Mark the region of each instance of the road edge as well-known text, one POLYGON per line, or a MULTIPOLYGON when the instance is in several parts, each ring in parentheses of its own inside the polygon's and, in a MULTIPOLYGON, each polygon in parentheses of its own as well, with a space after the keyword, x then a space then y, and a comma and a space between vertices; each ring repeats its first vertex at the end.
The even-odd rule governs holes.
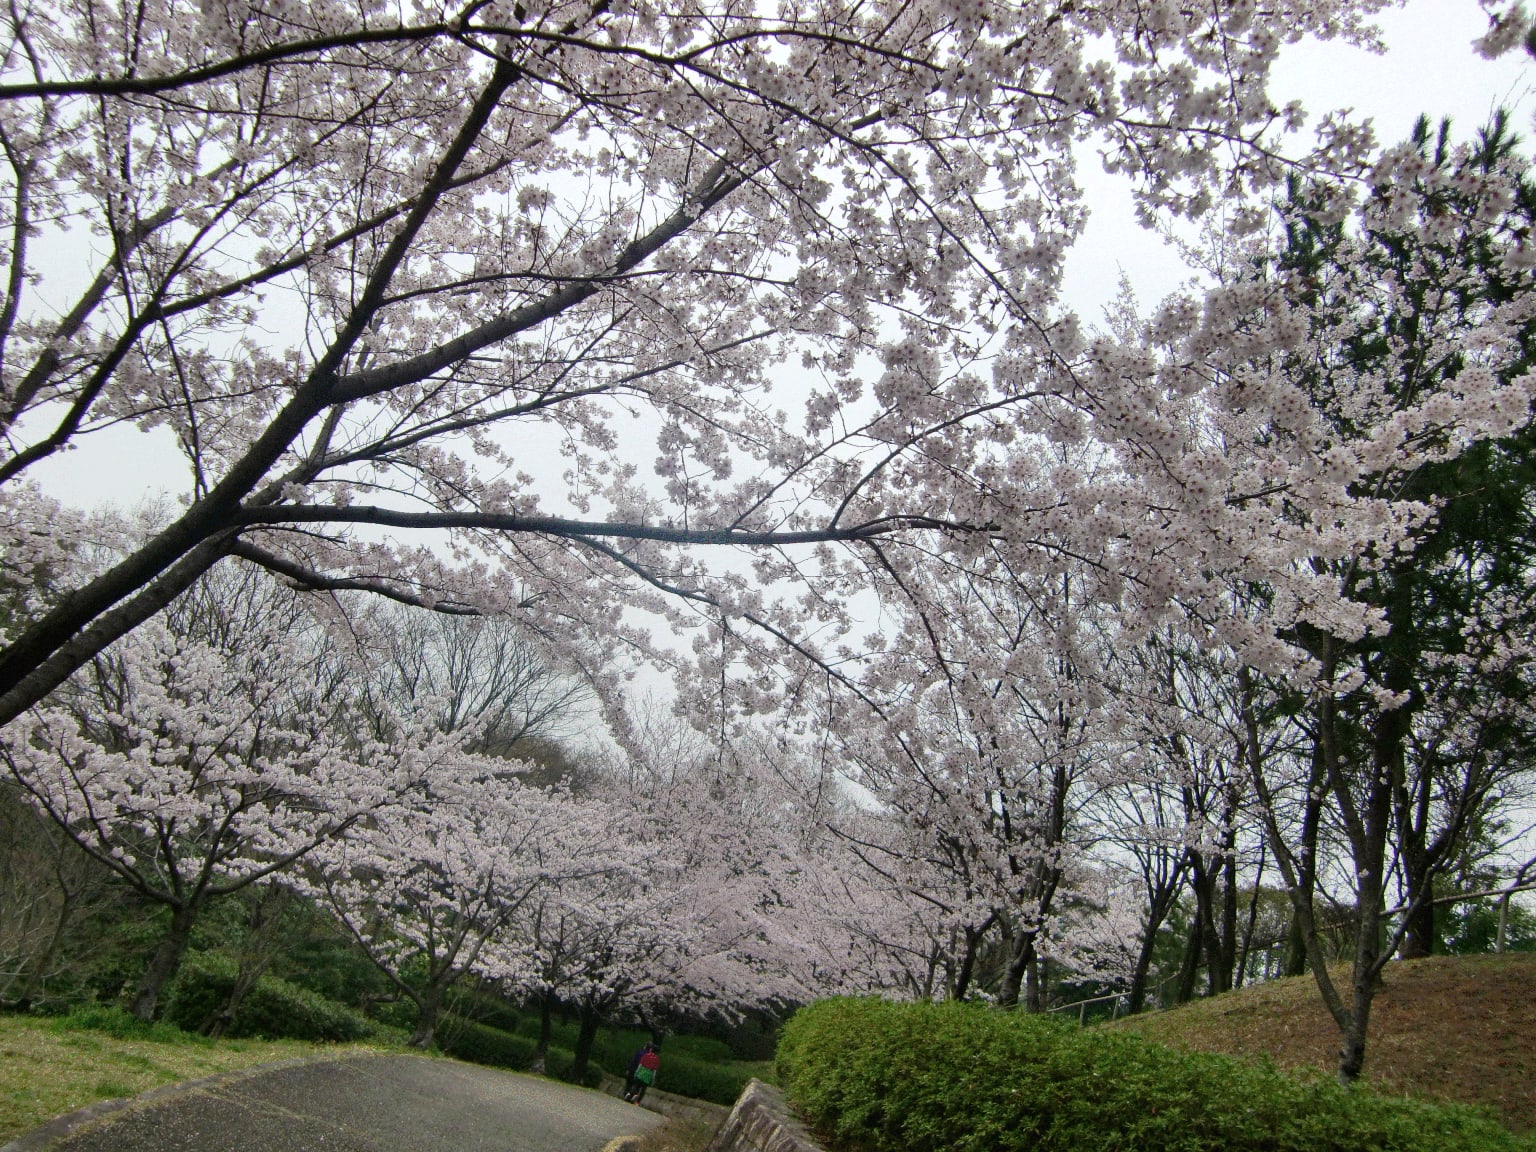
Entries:
POLYGON ((64 1114, 26 1132, 0 1147, 0 1152, 43 1152, 55 1143, 105 1117, 136 1108, 152 1106, 183 1093, 235 1082, 272 1071, 318 1063, 341 1061, 352 1057, 383 1055, 375 1052, 339 1051, 332 1053, 321 1053, 248 1066, 191 1080, 162 1085, 134 1096, 99 1101, 64 1114))

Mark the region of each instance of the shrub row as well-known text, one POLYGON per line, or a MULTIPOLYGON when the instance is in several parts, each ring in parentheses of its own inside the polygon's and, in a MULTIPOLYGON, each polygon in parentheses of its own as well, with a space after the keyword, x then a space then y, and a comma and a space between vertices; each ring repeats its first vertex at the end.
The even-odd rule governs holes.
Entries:
POLYGON ((656 1084, 658 1090, 730 1106, 734 1104, 752 1075, 751 1071, 737 1067, 688 1058, 672 1050, 674 1038, 662 1046, 661 1053, 661 1065, 656 1084))
MULTIPOLYGON (((438 1046, 446 1054, 468 1062, 523 1071, 530 1067, 536 1045, 533 1040, 445 1012, 436 1035, 438 1046)), ((574 1054, 568 1050, 552 1047, 546 1052, 545 1071, 549 1076, 574 1083, 574 1054)), ((601 1082, 601 1072, 595 1062, 590 1062, 582 1084, 596 1088, 601 1082)))
POLYGON ((1127 1033, 1078 1029, 1075 1024, 966 1004, 901 1004, 869 999, 838 999, 802 1008, 783 1030, 777 1056, 778 1077, 787 1094, 826 1139, 859 1152, 1076 1152, 1084 1150, 1162 1152, 1534 1152, 1536 1137, 1516 1137, 1477 1110, 1384 1097, 1364 1089, 1346 1090, 1330 1079, 1295 1077, 1268 1066, 1214 1055, 1182 1053, 1127 1033))
MULTIPOLYGON (((225 1034, 231 1038, 256 1036, 317 1041, 343 1042, 369 1038, 379 1032, 376 1025, 360 1014, 313 991, 269 975, 262 976, 244 998, 225 1034)), ((199 1031, 226 1003, 239 971, 234 959, 213 953, 190 954, 179 973, 163 1018, 186 1031, 199 1031)))
MULTIPOLYGON (((545 1068, 547 1075, 560 1080, 574 1083, 574 1053, 566 1049, 551 1046, 546 1053, 545 1068)), ((585 1075, 581 1081, 582 1085, 589 1088, 598 1088, 602 1081, 602 1070, 598 1064, 590 1058, 585 1075)))
MULTIPOLYGON (((711 1042, 705 1041, 702 1045, 678 1042, 685 1038, 670 1038, 663 1047, 661 1072, 656 1085, 660 1090, 726 1105, 733 1105, 751 1075, 749 1071, 683 1055, 683 1052, 712 1051, 711 1042)), ((440 1049, 447 1054, 466 1061, 524 1071, 532 1062, 535 1041, 527 1035, 512 1033, 446 1012, 437 1036, 440 1049)), ((604 1038, 609 1042, 595 1044, 584 1083, 590 1087, 598 1086, 602 1070, 621 1078, 626 1073, 631 1050, 643 1042, 643 1033, 604 1038)), ((571 1082, 575 1055, 568 1049, 552 1045, 546 1056, 546 1074, 571 1082)), ((557 1034, 568 1031, 574 1040, 574 1029, 557 1029, 557 1034)))
POLYGON ((714 1064, 733 1061, 737 1059, 729 1045, 723 1041, 706 1036, 686 1035, 675 1035, 667 1038, 664 1047, 671 1056, 680 1056, 689 1060, 714 1064))
MULTIPOLYGON (((508 1033, 519 1032, 523 1026, 523 1017, 519 1011, 498 998, 476 991, 455 989, 449 996, 449 1007, 457 1015, 508 1033)), ((535 1016, 535 1034, 537 1034, 537 1017, 535 1016)))
POLYGON ((533 1041, 493 1027, 444 1012, 436 1034, 437 1045, 445 1054, 473 1063, 525 1071, 531 1063, 535 1046, 533 1041))
POLYGON ((187 1044, 208 1046, 215 1043, 202 1036, 190 1033, 164 1021, 146 1022, 138 1019, 125 1009, 117 1005, 88 1003, 72 1006, 68 1013, 54 1018, 50 1027, 59 1032, 87 1031, 105 1034, 121 1040, 149 1041, 161 1044, 187 1044))

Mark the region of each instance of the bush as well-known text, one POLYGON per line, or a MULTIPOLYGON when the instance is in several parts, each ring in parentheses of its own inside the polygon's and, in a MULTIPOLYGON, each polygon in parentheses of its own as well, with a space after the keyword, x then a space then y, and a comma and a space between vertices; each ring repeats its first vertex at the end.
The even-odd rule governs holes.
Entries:
POLYGON ((1533 1152, 1536 1140, 1515 1136, 1475 1109, 1388 1098, 1363 1089, 1346 1090, 1330 1080, 1289 1076, 1269 1066, 1219 1056, 1182 1053, 1127 1033, 1077 1029, 1072 1023, 1003 1012, 973 1004, 909 1004, 845 999, 824 1001, 801 1010, 783 1029, 777 1060, 778 1079, 790 1098, 823 1135, 848 1147, 873 1152, 1072 1152, 1088 1149, 1131 1149, 1154 1152, 1533 1152))
MULTIPOLYGON (((570 1083, 577 1083, 574 1073, 575 1055, 571 1050, 551 1046, 546 1053, 545 1069, 548 1076, 570 1083)), ((594 1057, 589 1058, 588 1066, 585 1074, 579 1083, 588 1088, 596 1088, 600 1086, 602 1078, 602 1070, 594 1057)))
MULTIPOLYGON (((449 993, 449 1007, 456 1015, 508 1033, 520 1032, 523 1021, 522 1014, 513 1007, 494 997, 481 992, 455 990, 449 993)), ((537 1035, 537 1017, 533 1035, 537 1035)))
POLYGON ((125 1009, 117 1006, 87 1004, 74 1007, 67 1014, 55 1018, 51 1026, 58 1031, 92 1031, 106 1034, 118 1039, 173 1044, 207 1044, 211 1042, 202 1037, 186 1032, 172 1024, 161 1021, 149 1023, 140 1020, 125 1009))
MULTIPOLYGON (((469 1062, 521 1071, 527 1070, 531 1065, 536 1044, 534 1040, 444 1012, 437 1034, 438 1047, 447 1055, 469 1062)), ((567 1049, 551 1046, 546 1053, 545 1071, 550 1077, 574 1083, 574 1054, 567 1049)), ((593 1059, 581 1081, 584 1086, 595 1088, 601 1084, 601 1070, 593 1059)))
POLYGON ((535 1043, 531 1040, 445 1012, 440 1020, 436 1038, 439 1048, 446 1054, 468 1062, 517 1070, 526 1070, 532 1062, 535 1043))
POLYGON ((736 1059, 730 1045, 726 1042, 705 1036, 691 1035, 675 1035, 667 1038, 664 1047, 669 1054, 682 1057, 688 1060, 709 1063, 729 1062, 736 1059))
POLYGON ((676 1037, 663 1046, 661 1054, 661 1068, 655 1085, 659 1090, 729 1106, 734 1104, 752 1075, 750 1071, 737 1067, 693 1059, 678 1055, 673 1048, 676 1037))
MULTIPOLYGON (((269 975, 262 976, 244 998, 225 1034, 229 1037, 285 1038, 314 1041, 344 1042, 368 1038, 378 1033, 374 1024, 361 1015, 314 992, 269 975)), ((184 963, 173 988, 164 1019, 188 1031, 199 1031, 225 1005, 239 971, 234 960, 217 954, 194 954, 184 963)))

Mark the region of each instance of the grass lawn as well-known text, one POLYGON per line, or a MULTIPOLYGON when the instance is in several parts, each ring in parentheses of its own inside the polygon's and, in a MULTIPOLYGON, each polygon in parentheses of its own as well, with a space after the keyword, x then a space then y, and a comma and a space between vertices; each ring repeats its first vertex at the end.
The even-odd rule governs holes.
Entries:
MULTIPOLYGON (((1536 953, 1431 958, 1389 964, 1373 1006, 1366 1054, 1365 1081, 1390 1093, 1485 1106, 1516 1133, 1536 1129, 1536 953)), ((1283 1068, 1313 1067, 1331 1073, 1338 1063, 1339 1033, 1323 1005, 1311 975, 1258 985, 1161 1012, 1149 1013, 1107 1026, 1130 1028, 1154 1040, 1193 1050, 1269 1058, 1283 1068)))
POLYGON ((329 1045, 297 1041, 234 1040, 214 1041, 183 1033, 164 1025, 148 1029, 108 1028, 88 1027, 84 1021, 68 1017, 53 1019, 0 1015, 0 1145, 57 1116, 103 1099, 128 1097, 162 1085, 204 1077, 239 1068, 291 1058, 341 1052, 383 1050, 379 1044, 329 1045))

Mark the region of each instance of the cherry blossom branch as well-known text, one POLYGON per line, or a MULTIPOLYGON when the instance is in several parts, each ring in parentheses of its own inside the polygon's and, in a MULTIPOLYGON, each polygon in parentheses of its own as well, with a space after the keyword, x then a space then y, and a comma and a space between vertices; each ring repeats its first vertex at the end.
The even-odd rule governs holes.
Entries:
POLYGON ((685 545, 735 545, 756 547, 868 540, 910 530, 953 532, 993 532, 996 525, 972 525, 919 514, 886 516, 848 527, 832 526, 800 530, 693 529, 615 521, 582 521, 562 517, 478 511, 411 512, 374 506, 295 505, 287 504, 247 508, 231 517, 233 527, 311 523, 359 523, 406 528, 433 529, 480 529, 500 532, 533 533, 570 538, 601 537, 656 541, 685 545))
POLYGON ((372 593, 400 603, 452 616, 481 616, 485 612, 476 606, 456 601, 432 598, 401 589, 397 584, 381 578, 326 576, 277 553, 244 540, 238 540, 230 550, 230 555, 247 561, 284 578, 296 588, 305 591, 362 591, 372 593))

